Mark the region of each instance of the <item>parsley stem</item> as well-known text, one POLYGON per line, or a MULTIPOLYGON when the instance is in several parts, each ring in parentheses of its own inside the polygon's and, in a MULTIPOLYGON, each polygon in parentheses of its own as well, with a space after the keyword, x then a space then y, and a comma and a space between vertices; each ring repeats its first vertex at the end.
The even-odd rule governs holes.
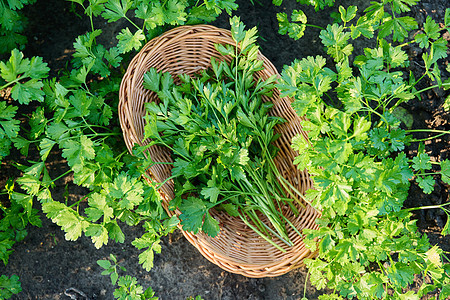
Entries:
POLYGON ((243 222, 254 231, 264 239, 283 253, 287 251, 274 242, 269 238, 260 232, 257 228, 252 225, 248 221, 243 215, 239 214, 240 217, 243 222))
POLYGON ((307 283, 310 272, 310 270, 308 267, 308 271, 306 275, 304 283, 304 287, 303 298, 306 299, 306 295, 307 283))
POLYGON ((254 186, 246 179, 242 181, 242 188, 248 188, 253 191, 255 188, 259 188, 263 195, 259 197, 253 197, 249 199, 253 200, 259 211, 260 211, 267 217, 278 233, 278 235, 283 237, 282 241, 288 240, 290 241, 287 235, 282 221, 278 216, 282 214, 275 207, 273 201, 271 201, 267 188, 260 180, 259 176, 255 172, 252 167, 249 166, 246 170, 249 174, 256 185, 256 187, 254 186))
MULTIPOLYGON (((285 233, 281 224, 281 220, 277 217, 277 211, 272 200, 271 202, 268 196, 267 198, 267 191, 261 186, 261 182, 259 182, 254 174, 249 173, 252 177, 252 179, 256 181, 256 186, 258 186, 265 194, 261 196, 256 196, 251 198, 257 206, 259 211, 263 212, 272 224, 277 230, 281 234, 285 233)), ((256 188, 250 183, 246 180, 244 180, 245 184, 252 190, 256 188)))
POLYGON ((246 216, 249 217, 251 222, 253 222, 261 232, 263 234, 267 237, 269 236, 269 233, 266 228, 261 224, 263 223, 258 216, 256 210, 252 208, 248 209, 247 209, 244 207, 243 211, 246 212, 246 216))
POLYGON ((118 162, 119 162, 123 155, 127 154, 129 152, 126 150, 122 152, 116 156, 115 160, 118 162))
MULTIPOLYGON (((312 207, 313 207, 311 202, 307 200, 301 192, 293 186, 290 182, 280 175, 280 176, 277 177, 282 184, 288 192, 289 193, 290 193, 292 197, 293 195, 290 191, 291 190, 295 192, 300 198, 312 207)), ((302 207, 302 208, 306 208, 306 206, 302 203, 295 197, 293 197, 302 207)))
POLYGON ((304 204, 300 202, 297 198, 291 191, 291 189, 301 197, 306 202, 311 205, 296 188, 291 185, 279 172, 268 150, 267 144, 262 141, 261 136, 261 132, 258 136, 261 145, 264 151, 263 153, 264 153, 272 171, 277 179, 276 183, 281 183, 281 184, 286 192, 287 191, 290 196, 299 203, 302 207, 302 208, 306 208, 304 204), (288 188, 286 184, 290 186, 288 188))
POLYGON ((14 84, 27 77, 28 76, 23 75, 19 77, 12 81, 11 81, 0 87, 0 90, 2 90, 13 84, 14 84))
MULTIPOLYGON (((94 32, 95 30, 93 23, 93 16, 91 12, 89 15, 90 19, 91 31, 94 32)), ((84 9, 84 6, 83 7, 84 9)))
POLYGON ((88 199, 89 196, 95 192, 93 191, 92 191, 86 195, 76 202, 72 204, 69 206, 67 207, 71 208, 77 205, 83 201, 87 199, 88 199))
POLYGON ((90 130, 96 135, 99 135, 99 133, 98 133, 94 130, 92 125, 88 123, 84 117, 83 115, 82 117, 83 123, 85 123, 86 127, 90 130))
POLYGON ((55 182, 65 176, 72 172, 72 170, 69 170, 65 172, 54 179, 53 178, 52 183, 55 182))
POLYGON ((293 245, 292 241, 288 240, 286 240, 280 235, 276 233, 276 232, 263 222, 260 223, 269 231, 278 238, 282 241, 287 245, 289 246, 293 246, 293 245))
POLYGON ((155 165, 173 165, 173 163, 171 162, 153 162, 147 167, 146 167, 145 171, 144 169, 145 172, 155 165))
POLYGON ((432 175, 436 175, 440 173, 438 172, 434 173, 436 172, 425 172, 423 173, 418 174, 415 176, 423 176, 432 175))
POLYGON ((165 184, 169 181, 179 176, 180 175, 173 175, 167 178, 161 183, 157 186, 156 185, 155 190, 158 190, 165 184))
MULTIPOLYGON (((137 25, 129 18, 125 15, 124 14, 124 18, 128 21, 138 30, 142 30, 142 28, 141 28, 137 25)), ((147 40, 147 38, 145 36, 144 34, 145 40, 147 40)))
MULTIPOLYGON (((410 86, 412 90, 426 75, 427 73, 426 71, 419 79, 414 81, 414 83, 410 86)), ((416 95, 415 93, 412 95, 416 95)))
POLYGON ((438 88, 446 87, 450 87, 450 82, 446 82, 448 83, 443 83, 439 86, 440 85, 435 85, 427 87, 421 90, 414 92, 413 95, 421 94, 421 93, 431 89, 438 88))
POLYGON ((320 26, 306 23, 305 24, 301 24, 309 27, 317 28, 318 29, 324 30, 326 29, 320 26))
POLYGON ((405 130, 406 133, 421 132, 439 133, 442 135, 449 134, 450 134, 450 131, 439 130, 431 129, 413 129, 411 130, 405 130))
POLYGON ((119 136, 122 134, 117 132, 116 132, 113 132, 109 133, 103 133, 87 134, 84 136, 89 137, 107 137, 105 138, 112 136, 119 136))
POLYGON ((302 235, 301 233, 294 225, 289 219, 283 216, 285 221, 286 221, 291 228, 301 237, 302 235))
POLYGON ((407 212, 419 210, 433 209, 440 208, 438 209, 443 209, 443 207, 450 205, 450 202, 442 204, 439 205, 425 206, 411 208, 403 209, 405 211, 409 211, 407 212))
POLYGON ((380 122, 384 122, 385 124, 389 124, 389 123, 383 115, 379 113, 375 110, 373 109, 367 104, 366 108, 361 111, 367 111, 367 112, 375 114, 380 117, 381 121, 379 122, 381 123, 376 126, 377 127, 379 127, 382 123, 380 122))
POLYGON ((434 136, 422 139, 412 139, 411 142, 421 142, 430 140, 435 139, 439 137, 447 134, 450 133, 450 132, 445 132, 447 133, 441 133, 434 136))
MULTIPOLYGON (((221 193, 231 193, 240 195, 251 196, 262 196, 262 194, 254 193, 250 192, 246 192, 238 190, 224 190, 226 191, 221 191, 221 193)), ((293 199, 284 197, 277 197, 280 199, 287 202, 291 202, 294 201, 293 199)), ((275 196, 271 196, 272 199, 275 199, 275 196)))
POLYGON ((400 47, 401 48, 405 46, 409 45, 415 42, 416 41, 412 40, 407 42, 406 42, 402 44, 396 46, 396 47, 400 47))

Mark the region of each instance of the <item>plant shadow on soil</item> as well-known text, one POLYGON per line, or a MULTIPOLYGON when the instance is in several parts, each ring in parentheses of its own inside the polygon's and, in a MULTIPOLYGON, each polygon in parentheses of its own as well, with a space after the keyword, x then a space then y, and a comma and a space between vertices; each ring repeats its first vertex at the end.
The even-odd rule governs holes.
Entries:
MULTIPOLYGON (((90 299, 113 299, 113 287, 108 276, 101 276, 102 269, 95 262, 100 259, 107 259, 111 252, 127 270, 126 274, 134 276, 144 288, 151 286, 159 297, 164 300, 180 299, 200 295, 205 299, 299 299, 303 297, 306 269, 300 268, 280 277, 255 279, 226 272, 204 258, 178 231, 162 240, 162 254, 155 256, 154 268, 148 273, 138 263, 139 251, 130 244, 133 239, 143 234, 143 228, 125 226, 123 230, 127 238, 123 244, 111 243, 96 250, 89 238, 83 237, 74 242, 66 241, 60 228, 42 215, 43 228, 30 227, 28 236, 21 242, 16 244, 8 265, 0 267, 0 275, 19 275, 23 291, 12 299, 70 299, 63 292, 70 287, 83 291, 90 299)), ((42 56, 52 69, 52 75, 57 75, 64 67, 70 58, 75 38, 89 29, 89 22, 70 2, 52 0, 39 2, 25 10, 29 20, 28 43, 25 53, 28 57, 35 55, 42 56)), ((282 11, 289 13, 297 6, 293 0, 281 8, 273 6, 270 0, 255 1, 254 7, 248 0, 238 1, 240 8, 235 14, 240 16, 248 28, 257 26, 261 37, 260 42, 262 53, 281 71, 282 66, 291 63, 294 59, 325 54, 320 43, 319 30, 309 27, 304 37, 298 42, 277 33, 278 28, 276 13, 282 11)), ((442 109, 442 103, 445 96, 431 92, 427 100, 412 102, 405 107, 413 114, 416 127, 432 126, 437 129, 449 130, 448 116, 442 109)), ((450 252, 450 239, 441 237, 439 233, 446 220, 438 210, 429 210, 416 213, 420 229, 428 234, 433 244, 437 244, 450 252)), ((407 202, 407 206, 431 205, 448 202, 448 186, 438 181, 439 188, 431 195, 423 195, 414 184, 407 202)), ((412 12, 416 18, 425 20, 427 13, 442 20, 447 0, 422 1, 412 12)), ((69 177, 59 181, 53 193, 55 199, 66 197, 76 200, 80 199, 86 194, 86 190, 71 184, 69 177), (64 190, 68 183, 68 193, 64 190)), ((324 26, 332 21, 329 8, 317 13, 310 7, 303 7, 309 19, 309 23, 324 26)), ((108 24, 103 20, 97 20, 103 31, 104 45, 115 44, 115 36, 121 29, 121 24, 108 24)), ((431 156, 441 159, 447 158, 448 140, 443 138, 436 144, 428 145, 431 156)), ((317 291, 307 283, 306 298, 315 299, 324 291, 317 291)), ((229 28, 228 17, 222 16, 213 24, 219 27, 229 28)), ((356 5, 360 8, 368 5, 367 1, 342 1, 344 6, 356 5)), ((60 155, 54 155, 54 169, 60 166, 60 155)), ((10 176, 2 165, 0 176, 2 180, 10 176)), ((368 45, 357 44, 359 50, 368 45)), ((421 57, 421 53, 415 53, 417 57, 421 57)))

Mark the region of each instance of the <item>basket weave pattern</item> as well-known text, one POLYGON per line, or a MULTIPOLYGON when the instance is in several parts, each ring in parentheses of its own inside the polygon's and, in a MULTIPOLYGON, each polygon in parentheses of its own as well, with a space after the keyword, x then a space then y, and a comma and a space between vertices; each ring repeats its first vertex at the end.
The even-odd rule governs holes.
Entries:
MULTIPOLYGON (((122 81, 120 89, 119 117, 126 144, 130 151, 135 143, 142 145, 149 141, 143 141, 144 129, 145 102, 159 101, 156 94, 143 88, 143 76, 151 67, 170 73, 174 76, 184 73, 191 75, 210 66, 211 57, 228 60, 220 55, 213 45, 217 43, 234 45, 230 31, 207 25, 182 26, 169 31, 147 43, 144 47, 132 60, 122 81)), ((259 277, 278 276, 302 265, 302 259, 314 256, 305 246, 302 239, 292 228, 288 227, 288 234, 294 246, 288 247, 281 241, 274 241, 288 251, 283 253, 268 243, 246 225, 238 218, 232 217, 225 213, 211 210, 211 215, 220 222, 220 232, 217 237, 212 238, 201 232, 195 235, 190 232, 182 231, 185 237, 209 260, 227 271, 244 275, 248 277, 259 277)), ((291 107, 289 98, 281 98, 278 91, 274 91, 273 96, 262 100, 274 102, 271 114, 285 118, 287 122, 278 125, 274 130, 282 135, 275 143, 280 150, 274 161, 282 176, 300 191, 303 192, 312 187, 312 182, 307 172, 298 170, 292 163, 296 154, 290 146, 291 138, 299 133, 307 137, 300 124, 301 119, 291 107)), ((305 228, 317 229, 316 219, 320 214, 306 203, 306 209, 299 207, 299 215, 295 216, 286 205, 282 212, 300 231, 305 228)), ((171 175, 171 166, 159 164, 149 168, 149 175, 157 182, 162 182, 171 175)), ((170 150, 158 146, 151 146, 147 154, 156 162, 172 162, 170 150)), ((172 181, 168 181, 159 190, 166 211, 170 201, 174 196, 174 186, 172 181)), ((264 69, 255 75, 264 79, 278 73, 272 63, 259 53, 259 59, 264 62, 264 69)), ((179 211, 168 211, 169 215, 179 214, 179 211)))

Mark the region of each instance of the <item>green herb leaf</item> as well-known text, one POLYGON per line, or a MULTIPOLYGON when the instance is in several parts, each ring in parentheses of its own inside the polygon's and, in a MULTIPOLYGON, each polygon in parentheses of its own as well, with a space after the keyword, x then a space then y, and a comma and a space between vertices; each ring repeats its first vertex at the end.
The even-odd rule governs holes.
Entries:
POLYGON ((212 237, 216 237, 219 233, 220 229, 219 224, 219 222, 208 213, 210 212, 207 212, 205 216, 204 222, 202 227, 202 231, 206 233, 210 236, 212 237))
POLYGON ((367 38, 371 39, 374 35, 373 20, 371 20, 366 17, 360 17, 357 22, 356 26, 352 24, 350 27, 351 31, 351 35, 352 39, 355 39, 362 35, 367 38))
POLYGON ((444 20, 445 26, 446 27, 450 27, 450 8, 447 8, 445 12, 444 20))
POLYGON ((143 265, 144 269, 148 271, 153 267, 154 253, 161 253, 161 249, 160 240, 156 236, 149 233, 145 233, 141 238, 136 238, 132 243, 132 245, 139 249, 148 248, 143 252, 139 256, 139 263, 143 265))
POLYGON ((349 56, 353 51, 353 46, 347 42, 351 35, 349 32, 344 32, 344 27, 335 23, 336 24, 328 25, 326 29, 321 31, 320 36, 322 42, 327 48, 327 53, 333 57, 337 62, 342 61, 344 58, 349 56))
POLYGON ((425 153, 419 153, 417 156, 412 159, 413 164, 412 167, 417 171, 423 171, 431 169, 431 163, 429 155, 425 153))
POLYGON ((45 138, 41 140, 39 146, 41 148, 40 152, 41 158, 44 162, 46 160, 56 142, 47 138, 45 138))
POLYGON ((110 196, 116 199, 121 199, 118 203, 119 208, 132 210, 136 206, 143 200, 143 184, 135 179, 131 179, 126 174, 122 172, 115 178, 113 183, 109 185, 110 196))
POLYGON ((81 235, 86 225, 77 214, 77 213, 63 204, 55 201, 50 201, 42 205, 43 212, 46 213, 49 218, 59 226, 66 232, 65 237, 68 240, 76 241, 81 235))
POLYGON ((183 225, 183 230, 190 231, 197 234, 202 227, 204 216, 207 212, 207 208, 201 199, 193 197, 188 197, 187 199, 183 200, 179 208, 183 212, 180 216, 181 222, 182 227, 183 225))
POLYGON ((414 18, 407 16, 401 17, 393 18, 385 22, 380 26, 379 37, 384 38, 393 33, 393 40, 401 42, 405 39, 410 31, 418 27, 417 23, 414 18))
POLYGON ((117 35, 118 43, 118 50, 122 53, 126 53, 132 51, 133 49, 138 50, 142 47, 142 43, 145 39, 145 37, 142 30, 141 29, 137 30, 134 34, 130 31, 128 27, 124 29, 117 35))
POLYGON ((414 279, 414 273, 413 269, 409 266, 403 263, 399 262, 397 262, 389 268, 388 269, 388 276, 394 284, 399 287, 404 287, 408 284, 412 283, 414 279))
POLYGON ((212 187, 206 187, 201 190, 201 194, 207 199, 213 203, 216 203, 219 195, 220 195, 220 190, 219 188, 215 186, 210 186, 212 187))
POLYGON ((16 114, 17 107, 11 105, 7 105, 3 100, 0 104, 0 137, 4 137, 13 138, 17 137, 20 129, 19 125, 20 121, 14 118, 16 114))
POLYGON ((127 11, 131 8, 132 2, 131 0, 108 0, 105 4, 105 9, 103 13, 102 14, 103 17, 109 21, 107 22, 115 22, 122 18, 125 18, 126 16, 127 11))
POLYGON ((288 17, 286 13, 277 13, 277 19, 279 24, 279 28, 278 32, 281 34, 288 34, 292 38, 296 40, 300 39, 304 34, 306 28, 307 18, 303 11, 299 10, 294 10, 291 16, 292 22, 289 22, 288 17))
POLYGON ((94 144, 92 140, 83 134, 79 139, 79 141, 75 140, 69 140, 64 143, 64 147, 63 149, 62 156, 67 159, 69 166, 74 167, 72 166, 79 165, 84 165, 85 161, 93 159, 95 156, 94 144))
POLYGON ((22 290, 21 284, 17 275, 13 275, 9 277, 5 275, 1 275, 0 278, 0 296, 5 299, 9 299, 12 295, 20 293, 22 290))
POLYGON ((346 9, 342 6, 339 6, 339 10, 342 22, 348 22, 350 21, 356 16, 357 8, 356 6, 349 6, 346 11, 346 9))
POLYGON ((429 16, 427 16, 426 21, 424 25, 424 28, 425 34, 417 34, 415 37, 416 42, 418 42, 420 47, 423 48, 427 48, 429 45, 430 40, 435 40, 439 38, 440 36, 440 29, 438 24, 429 16))
POLYGON ((416 180, 418 182, 419 186, 424 192, 424 193, 429 194, 434 190, 434 186, 435 182, 434 178, 431 176, 426 176, 424 177, 418 176, 416 180))
POLYGON ((450 184, 450 160, 446 159, 440 162, 441 169, 441 178, 445 183, 450 184))
POLYGON ((40 80, 47 76, 49 69, 46 63, 43 63, 42 58, 38 57, 34 57, 30 60, 24 57, 23 53, 15 49, 11 52, 11 56, 8 63, 0 62, 0 76, 7 82, 14 84, 13 88, 11 90, 11 96, 21 104, 27 104, 34 100, 43 101, 44 92, 42 90, 43 84, 40 80), (28 81, 23 81, 28 78, 28 81))

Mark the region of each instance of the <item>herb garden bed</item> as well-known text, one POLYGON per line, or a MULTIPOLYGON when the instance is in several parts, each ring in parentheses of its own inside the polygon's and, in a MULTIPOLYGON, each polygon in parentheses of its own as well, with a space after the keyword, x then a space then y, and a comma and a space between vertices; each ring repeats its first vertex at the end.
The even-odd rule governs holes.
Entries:
MULTIPOLYGON (((15 244, 7 266, 0 265, 0 275, 19 275, 22 292, 11 299, 71 299, 63 293, 69 288, 76 288, 83 292, 91 299, 113 299, 114 287, 109 276, 100 275, 103 269, 97 264, 97 260, 107 260, 112 253, 127 270, 119 274, 133 276, 145 288, 151 286, 160 299, 184 299, 199 295, 206 299, 301 299, 305 291, 307 299, 316 299, 328 290, 317 290, 308 284, 304 287, 307 272, 305 268, 294 270, 281 277, 253 279, 226 272, 208 261, 176 231, 161 239, 161 254, 156 254, 153 268, 148 272, 138 263, 140 251, 131 244, 134 239, 143 235, 145 231, 139 226, 122 226, 125 238, 124 244, 112 241, 97 250, 90 238, 83 235, 76 241, 67 241, 61 227, 53 223, 41 213, 42 228, 27 226, 28 234, 24 240, 15 244)), ((48 63, 51 76, 60 75, 74 52, 73 44, 77 36, 90 30, 89 20, 78 4, 62 1, 39 1, 35 4, 26 6, 24 12, 29 19, 29 26, 26 32, 28 43, 23 51, 25 57, 40 56, 48 63)), ((237 1, 240 8, 235 12, 248 28, 258 26, 260 50, 281 72, 284 65, 289 65, 293 60, 318 55, 327 56, 319 37, 320 29, 307 26, 304 37, 297 41, 278 33, 277 12, 289 13, 300 6, 294 1, 284 1, 281 7, 274 6, 270 0, 250 1, 237 1)), ((431 89, 421 94, 421 100, 414 99, 402 105, 410 115, 406 115, 405 119, 412 118, 411 130, 425 128, 445 131, 450 130, 450 113, 442 107, 449 93, 438 89, 431 89)), ((413 214, 420 231, 427 234, 432 245, 437 245, 445 251, 450 251, 450 235, 442 236, 441 232, 447 221, 447 215, 439 209, 415 210, 413 214)), ((404 206, 409 207, 440 205, 449 202, 449 185, 438 177, 432 194, 424 194, 416 182, 412 183, 404 206)), ((445 9, 449 7, 448 0, 423 0, 413 7, 409 13, 421 26, 429 15, 438 23, 444 23, 445 9)), ((90 190, 72 183, 72 174, 57 180, 51 196, 61 202, 75 203, 83 199, 90 190)), ((338 6, 356 5, 359 13, 369 5, 366 0, 354 1, 339 1, 336 6, 315 12, 312 7, 301 5, 301 9, 308 15, 308 23, 324 27, 332 23, 331 12, 336 11, 338 6)), ((94 24, 104 31, 98 42, 106 47, 115 45, 117 35, 124 26, 129 26, 126 21, 108 23, 98 16, 94 24)), ((444 135, 430 142, 425 142, 426 150, 432 161, 450 159, 450 135, 444 135)), ((46 160, 52 179, 68 170, 66 158, 60 151, 52 150, 46 160)), ((424 72, 421 47, 405 47, 410 63, 409 69, 419 78, 424 72)), ((17 169, 8 165, 8 160, 3 160, 0 171, 0 189, 4 186, 10 177, 16 178, 21 174, 17 169)), ((373 40, 356 41, 354 55, 363 54, 363 47, 376 47, 373 40)), ((32 114, 38 105, 20 105, 18 116, 32 114)), ((446 58, 440 60, 442 81, 447 80, 450 74, 445 70, 450 61, 446 58)), ((212 24, 224 28, 229 28, 229 18, 225 13, 212 24)), ((412 144, 404 149, 405 153, 412 156, 417 152, 417 144, 412 144)), ((40 153, 30 148, 29 160, 39 161, 40 153)), ((431 85, 426 80, 417 86, 417 90, 426 89, 431 85)), ((422 282, 422 278, 417 278, 410 287, 413 291, 422 282)), ((3 90, 1 97, 9 100, 9 91, 3 90)), ((8 195, 0 195, 2 203, 7 203, 8 195)), ((81 201, 80 209, 88 207, 86 201, 81 201)), ((20 157, 19 151, 13 149, 13 157, 20 157)), ((431 135, 425 134, 415 137, 424 139, 431 135)), ((443 37, 449 43, 450 37, 447 32, 443 37)), ((37 200, 34 207, 42 211, 37 200)), ((17 158, 18 162, 26 164, 25 160, 17 158)), ((333 63, 330 57, 327 63, 333 63)))

